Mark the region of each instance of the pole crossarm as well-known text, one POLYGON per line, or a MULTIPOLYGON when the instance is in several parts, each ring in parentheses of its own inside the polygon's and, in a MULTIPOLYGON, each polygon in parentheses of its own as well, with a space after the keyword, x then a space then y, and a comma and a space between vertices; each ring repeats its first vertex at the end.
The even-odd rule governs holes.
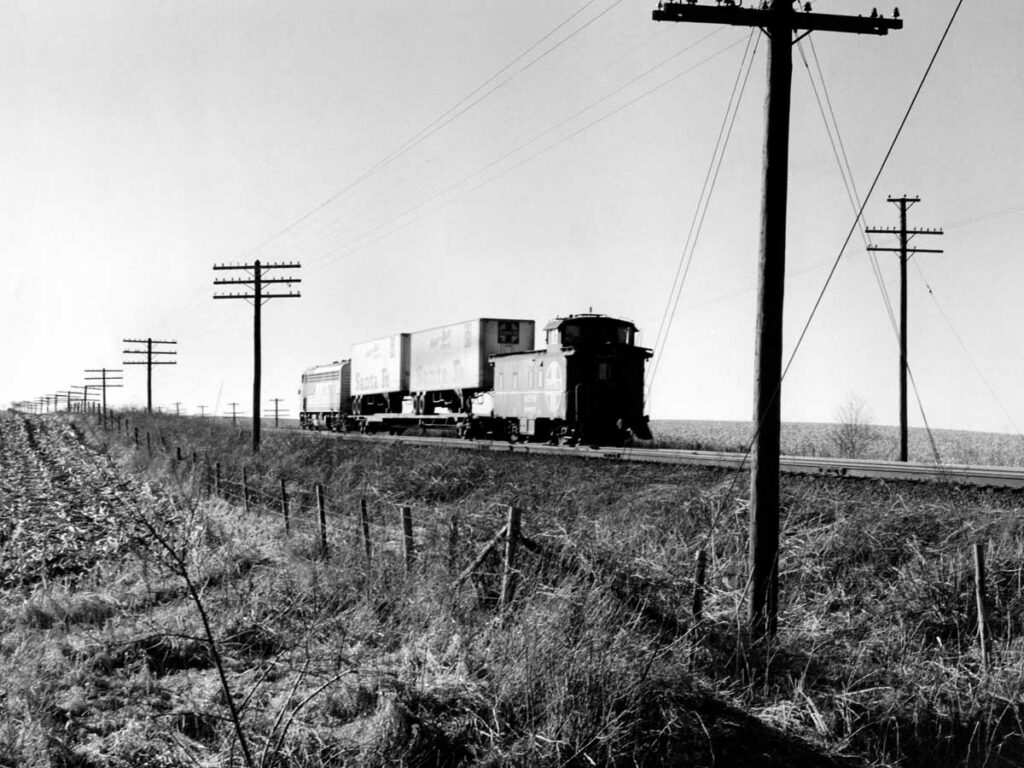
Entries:
MULTIPOLYGON (((662 3, 652 14, 653 21, 705 23, 752 27, 771 29, 779 24, 779 12, 770 8, 745 8, 728 5, 709 6, 692 3, 670 3, 662 3)), ((887 19, 881 16, 866 17, 789 11, 785 14, 787 24, 794 30, 843 32, 847 33, 885 35, 892 29, 902 29, 904 23, 898 18, 887 19)))
POLYGON ((297 262, 291 263, 267 263, 257 262, 254 264, 214 264, 213 270, 247 270, 251 271, 258 268, 262 270, 271 269, 296 269, 301 268, 301 264, 297 262))
MULTIPOLYGON (((214 280, 214 285, 240 285, 255 286, 255 279, 225 279, 223 280, 214 280)), ((288 284, 298 282, 302 282, 300 278, 267 278, 261 280, 261 284, 282 283, 288 284)))
POLYGON ((133 339, 127 338, 122 340, 125 343, 140 343, 147 344, 145 343, 160 344, 177 344, 177 340, 167 340, 145 339, 133 339))
POLYGON ((940 249, 908 248, 904 249, 898 248, 889 248, 869 245, 866 250, 873 252, 891 252, 911 254, 916 253, 944 253, 944 250, 940 249))

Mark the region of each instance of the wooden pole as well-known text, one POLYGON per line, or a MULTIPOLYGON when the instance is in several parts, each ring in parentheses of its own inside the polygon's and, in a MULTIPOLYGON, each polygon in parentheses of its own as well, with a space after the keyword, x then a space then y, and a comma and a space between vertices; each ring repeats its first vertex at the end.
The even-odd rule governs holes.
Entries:
POLYGON ((221 465, 219 461, 215 463, 214 470, 214 493, 216 496, 220 496, 221 488, 221 465))
POLYGON ((247 473, 245 466, 243 466, 241 470, 242 483, 241 481, 242 489, 242 497, 244 510, 247 515, 250 511, 249 496, 248 490, 247 473))
POLYGON ((983 670, 988 669, 989 639, 987 629, 986 590, 986 576, 983 543, 975 543, 974 548, 975 580, 975 591, 978 629, 979 643, 981 655, 981 665, 983 670))
POLYGON ((414 546, 412 517, 410 507, 404 506, 401 510, 406 571, 410 572, 413 567, 415 555, 414 546))
POLYGON ((779 452, 780 440, 783 310, 786 242, 789 138, 792 64, 792 12, 789 1, 775 0, 771 6, 773 21, 767 32, 770 38, 768 57, 768 85, 765 104, 767 126, 764 143, 761 235, 755 357, 754 410, 755 434, 752 447, 749 540, 750 583, 748 598, 748 623, 754 640, 773 637, 777 628, 779 521, 779 452))
POLYGON ((504 565, 501 588, 500 601, 501 605, 506 606, 510 604, 514 596, 516 579, 515 564, 515 558, 518 545, 521 527, 521 510, 514 506, 509 506, 506 529, 504 565))
POLYGON ((450 572, 454 570, 457 560, 457 556, 459 536, 459 524, 457 512, 453 511, 450 516, 449 520, 448 551, 448 564, 450 572))
POLYGON ((372 553, 369 522, 367 504, 365 498, 360 498, 360 516, 362 531, 362 536, 366 558, 368 563, 372 562, 372 553))
POLYGON ((694 624, 699 625, 703 619, 704 593, 706 577, 706 563, 707 559, 705 550, 701 549, 697 554, 696 571, 694 581, 694 587, 692 609, 694 624))
POLYGON ((280 478, 280 497, 281 509, 284 521, 285 535, 290 536, 290 530, 289 502, 287 492, 285 478, 280 478))
POLYGON ((321 552, 325 557, 327 553, 327 531, 324 493, 323 486, 318 481, 315 485, 316 500, 319 519, 321 547, 321 552))
POLYGON ((252 449, 254 453, 258 453, 260 446, 260 431, 261 427, 260 418, 261 411, 260 404, 261 380, 261 319, 262 291, 262 273, 260 260, 255 260, 253 273, 254 277, 254 367, 252 423, 252 449))

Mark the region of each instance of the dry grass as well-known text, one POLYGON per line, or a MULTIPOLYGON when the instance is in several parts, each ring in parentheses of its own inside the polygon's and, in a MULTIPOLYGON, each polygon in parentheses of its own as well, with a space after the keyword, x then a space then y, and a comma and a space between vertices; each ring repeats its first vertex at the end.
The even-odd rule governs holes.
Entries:
MULTIPOLYGON (((473 454, 316 440, 303 435, 269 436, 259 459, 247 463, 254 486, 271 496, 284 476, 293 497, 293 536, 286 539, 276 510, 243 514, 235 503, 197 499, 204 475, 170 461, 175 445, 222 462, 227 477, 246 460, 247 435, 197 421, 164 418, 145 427, 167 438, 170 453, 136 451, 114 435, 92 431, 86 438, 125 471, 166 491, 139 495, 135 513, 148 515, 179 545, 202 592, 257 761, 266 766, 391 765, 863 765, 1007 766, 1024 764, 1024 729, 1019 718, 1024 666, 1024 528, 1019 494, 826 479, 785 479, 780 636, 767 654, 746 640, 741 619, 746 527, 745 483, 724 472, 473 454), (516 601, 502 612, 493 603, 499 559, 485 560, 481 575, 455 588, 452 579, 503 522, 501 504, 523 507, 525 532, 543 547, 543 555, 523 553, 516 601), (992 664, 981 670, 976 643, 970 546, 986 540, 990 573, 992 664), (413 507, 419 551, 414 573, 406 575, 397 530, 397 507, 413 507), (709 554, 705 620, 695 626, 689 613, 694 560, 701 547, 709 554), (324 558, 310 510, 312 482, 324 483, 330 508, 330 554, 324 558), (369 567, 351 525, 360 498, 368 499, 374 528, 374 561, 369 567), (449 562, 448 520, 459 518, 460 545, 449 562)), ((7 593, 1 604, 0 765, 238 765, 238 748, 194 608, 160 552, 142 547, 78 575, 7 593)))

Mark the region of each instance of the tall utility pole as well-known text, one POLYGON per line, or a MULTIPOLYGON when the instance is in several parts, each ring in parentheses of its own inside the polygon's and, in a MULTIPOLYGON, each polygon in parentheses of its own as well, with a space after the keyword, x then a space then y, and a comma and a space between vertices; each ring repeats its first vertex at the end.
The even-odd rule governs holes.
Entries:
POLYGON ((273 398, 269 401, 273 403, 273 409, 269 409, 264 413, 268 416, 273 415, 274 419, 274 427, 278 429, 279 423, 279 417, 282 413, 287 416, 287 409, 280 409, 280 403, 285 400, 282 398, 273 398))
POLYGON ((145 349, 124 349, 124 355, 145 355, 145 360, 126 359, 123 363, 129 365, 147 365, 147 413, 152 413, 152 366, 157 365, 175 365, 177 360, 168 360, 154 359, 154 356, 165 355, 177 355, 176 351, 153 349, 154 345, 177 345, 177 340, 155 340, 151 338, 144 339, 123 339, 124 343, 145 345, 145 349))
POLYGON ((794 11, 793 0, 767 0, 758 8, 743 8, 732 2, 722 5, 698 5, 693 1, 662 3, 652 14, 655 21, 710 23, 760 28, 769 37, 768 64, 768 85, 765 104, 766 130, 764 141, 762 203, 755 361, 754 408, 755 433, 752 446, 749 554, 748 621, 752 637, 758 639, 774 636, 777 625, 779 517, 779 456, 783 310, 788 174, 789 125, 793 44, 814 30, 883 35, 902 26, 900 19, 885 19, 873 12, 871 18, 817 13, 794 11))
POLYGON ((302 266, 298 263, 281 263, 263 264, 257 259, 253 264, 224 265, 214 265, 213 270, 241 270, 252 276, 239 279, 214 279, 214 285, 229 285, 245 287, 252 290, 238 293, 215 294, 213 299, 243 299, 251 302, 254 308, 254 355, 252 448, 254 453, 259 451, 260 433, 261 343, 261 308, 263 303, 274 298, 297 298, 302 294, 290 290, 285 293, 264 292, 264 286, 270 284, 287 284, 290 289, 291 283, 302 282, 299 278, 288 277, 276 278, 265 277, 265 273, 274 270, 297 269, 302 266))
POLYGON ((233 426, 237 426, 237 406, 240 404, 236 402, 228 403, 232 410, 231 414, 233 426))
POLYGON ((200 411, 200 418, 205 417, 205 411, 208 406, 204 405, 198 405, 197 407, 200 411))
POLYGON ((122 387, 123 376, 122 378, 123 369, 110 369, 103 368, 99 369, 85 369, 86 374, 94 374, 91 377, 87 375, 86 382, 98 382, 101 389, 102 397, 102 420, 105 429, 107 422, 107 401, 106 394, 108 388, 118 388, 122 387))
POLYGON ((900 330, 899 334, 900 348, 899 370, 900 410, 900 450, 899 461, 906 462, 908 458, 908 434, 907 379, 908 366, 907 351, 907 266, 909 255, 917 253, 942 253, 942 249, 909 248, 910 238, 916 235, 943 235, 942 229, 907 229, 907 212, 910 206, 921 201, 918 197, 890 197, 886 201, 897 204, 900 212, 900 228, 869 228, 865 231, 870 234, 896 234, 899 238, 899 248, 885 248, 869 245, 867 250, 875 252, 895 252, 900 254, 900 330))
POLYGON ((173 404, 175 407, 175 415, 180 417, 181 413, 180 408, 182 404, 179 400, 173 404))

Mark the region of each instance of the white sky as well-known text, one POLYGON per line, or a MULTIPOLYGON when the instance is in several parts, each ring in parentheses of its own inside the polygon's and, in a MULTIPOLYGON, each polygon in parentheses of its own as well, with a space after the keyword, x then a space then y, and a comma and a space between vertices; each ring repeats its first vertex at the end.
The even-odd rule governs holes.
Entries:
MULTIPOLYGON (((518 0, 361 3, 334 0, 171 2, 31 0, 0 5, 0 187, 2 270, 0 285, 0 403, 35 397, 82 382, 85 368, 121 367, 124 337, 177 339, 179 365, 154 371, 155 404, 226 413, 231 400, 251 411, 251 306, 241 301, 213 301, 214 262, 299 260, 302 298, 272 301, 264 307, 263 397, 285 397, 294 416, 301 369, 343 357, 359 341, 481 316, 535 319, 592 310, 631 318, 653 345, 748 34, 744 29, 652 22, 650 0, 518 0), (364 180, 355 182, 578 10, 579 14, 472 98, 464 112, 364 180), (279 237, 274 236, 333 197, 322 209, 279 237)), ((918 242, 947 252, 919 257, 910 270, 910 359, 930 424, 943 427, 1015 431, 1024 430, 1024 306, 1016 299, 1024 274, 1018 248, 1024 228, 1024 57, 1020 52, 1024 5, 1017 0, 967 0, 865 214, 871 226, 895 226, 898 212, 886 195, 920 195, 909 223, 948 231, 918 242)), ((652 418, 745 419, 750 415, 765 62, 761 44, 653 387, 652 418)), ((897 421, 897 345, 861 239, 854 236, 783 387, 784 421, 829 421, 850 392, 864 399, 878 424, 897 421)), ((865 193, 957 0, 902 0, 905 29, 883 37, 817 33, 813 40, 857 185, 865 193)), ((853 218, 805 68, 795 51, 785 340, 791 351, 853 218)), ((125 367, 126 388, 112 392, 112 403, 145 403, 144 367, 125 367)), ((869 14, 873 0, 818 0, 815 11, 869 14)), ((891 295, 898 296, 896 256, 882 253, 879 260, 891 295)), ((922 424, 912 400, 911 425, 922 424)))

